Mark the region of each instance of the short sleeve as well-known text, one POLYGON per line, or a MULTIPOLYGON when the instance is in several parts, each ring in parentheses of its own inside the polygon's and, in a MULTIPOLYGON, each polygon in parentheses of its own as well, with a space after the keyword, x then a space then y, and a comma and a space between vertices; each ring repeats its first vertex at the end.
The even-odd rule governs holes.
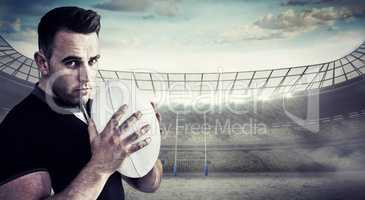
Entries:
POLYGON ((43 155, 41 147, 37 147, 33 139, 29 137, 30 133, 34 128, 34 120, 32 123, 32 119, 24 120, 25 117, 16 112, 11 111, 5 118, 0 125, 0 185, 4 184, 19 177, 38 171, 47 171, 46 165, 44 163, 43 155))

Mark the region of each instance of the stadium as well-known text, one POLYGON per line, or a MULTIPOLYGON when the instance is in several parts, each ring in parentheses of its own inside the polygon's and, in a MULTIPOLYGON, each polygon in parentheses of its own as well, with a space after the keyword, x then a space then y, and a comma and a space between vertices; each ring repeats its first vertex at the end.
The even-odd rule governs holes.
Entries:
MULTIPOLYGON (((364 199, 365 137, 364 139, 365 99, 363 93, 365 86, 364 78, 365 68, 365 42, 349 54, 329 62, 286 68, 277 68, 266 70, 212 73, 168 73, 125 71, 98 70, 99 81, 112 80, 131 81, 141 90, 154 97, 158 104, 161 115, 162 143, 160 156, 164 169, 164 177, 160 190, 154 194, 142 194, 128 187, 126 193, 128 199, 228 199, 364 199)), ((18 52, 4 38, 0 37, 0 121, 5 117, 8 111, 30 92, 40 76, 34 61, 18 52)))

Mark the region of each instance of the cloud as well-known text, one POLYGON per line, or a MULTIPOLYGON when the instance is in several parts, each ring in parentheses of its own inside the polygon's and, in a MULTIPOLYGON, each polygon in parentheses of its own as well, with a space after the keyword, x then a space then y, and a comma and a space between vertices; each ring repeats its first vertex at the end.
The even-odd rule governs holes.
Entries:
POLYGON ((356 17, 360 18, 365 17, 365 1, 363 0, 288 0, 281 5, 285 6, 308 6, 317 4, 318 5, 330 5, 333 7, 344 7, 348 9, 352 12, 353 16, 356 17))
POLYGON ((31 0, 33 1, 25 0, 2 0, 0 3, 0 34, 5 35, 10 39, 14 41, 28 41, 27 37, 28 38, 33 38, 36 32, 35 31, 37 24, 33 20, 45 14, 50 8, 54 3, 47 0, 31 0))
POLYGON ((132 12, 145 11, 151 5, 151 1, 149 0, 111 0, 109 1, 97 4, 96 3, 93 7, 101 9, 109 10, 114 11, 134 11, 132 12))
POLYGON ((346 8, 340 8, 328 7, 326 8, 315 8, 309 9, 302 11, 296 11, 292 9, 289 9, 283 12, 276 16, 269 14, 258 20, 254 24, 262 28, 266 29, 281 30, 285 32, 294 32, 301 31, 317 29, 316 28, 321 25, 332 25, 338 20, 342 20, 350 18, 353 16, 352 11, 346 8))
POLYGON ((248 25, 246 26, 242 26, 232 30, 226 31, 222 34, 222 39, 217 41, 219 43, 228 43, 245 40, 266 40, 276 38, 282 38, 287 37, 283 32, 274 30, 270 30, 264 29, 256 25, 248 25))
POLYGON ((0 34, 12 42, 20 42, 33 43, 35 42, 37 37, 37 33, 35 29, 31 27, 24 26, 23 21, 19 18, 14 18, 16 19, 11 19, 5 20, 1 19, 0 22, 0 34))
POLYGON ((113 11, 130 12, 151 12, 157 15, 164 16, 176 16, 178 12, 178 2, 180 2, 180 0, 110 0, 108 1, 103 3, 99 3, 92 6, 96 8, 113 11))
POLYGON ((365 2, 363 2, 363 5, 358 5, 349 7, 352 11, 354 17, 359 18, 365 18, 365 2))
POLYGON ((26 28, 26 29, 21 30, 16 32, 10 33, 9 34, 5 33, 4 36, 10 41, 27 42, 36 44, 37 36, 37 32, 33 29, 26 28))
POLYGON ((325 27, 328 30, 332 29, 337 21, 342 20, 350 19, 354 17, 353 11, 344 7, 339 8, 333 7, 328 7, 324 8, 314 8, 303 10, 288 9, 276 15, 268 14, 255 21, 253 24, 239 27, 234 30, 226 31, 223 35, 223 40, 229 42, 241 40, 260 40, 275 39, 295 37, 304 33, 313 31, 321 27, 325 27))
POLYGON ((20 18, 17 18, 13 20, 0 20, 0 32, 5 33, 12 33, 17 32, 21 30, 21 22, 20 18))
POLYGON ((283 5, 296 6, 301 6, 311 4, 318 4, 329 3, 337 1, 338 0, 287 0, 287 1, 283 3, 283 5))
POLYGON ((24 26, 23 22, 20 18, 16 18, 13 20, 0 20, 0 31, 1 35, 3 35, 8 39, 12 41, 16 41, 33 42, 35 37, 36 39, 37 37, 37 33, 35 29, 30 27, 24 26))
POLYGON ((172 17, 177 15, 179 11, 179 9, 178 4, 176 0, 170 0, 166 1, 153 1, 155 2, 152 11, 153 9, 155 13, 162 16, 167 16, 172 17))
POLYGON ((51 6, 53 6, 54 2, 47 0, 31 0, 33 1, 25 0, 4 0, 0 2, 0 5, 2 8, 3 13, 0 14, 2 18, 7 17, 9 18, 15 15, 18 16, 22 15, 29 16, 40 16, 47 12, 51 6))

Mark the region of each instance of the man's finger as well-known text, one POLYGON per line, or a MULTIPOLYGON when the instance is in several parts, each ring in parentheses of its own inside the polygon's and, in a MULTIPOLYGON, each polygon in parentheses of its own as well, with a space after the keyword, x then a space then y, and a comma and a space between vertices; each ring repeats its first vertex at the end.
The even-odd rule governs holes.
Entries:
POLYGON ((113 114, 111 118, 107 124, 105 128, 112 129, 116 126, 117 126, 120 120, 126 112, 128 108, 129 107, 125 104, 123 105, 113 114))
POLYGON ((156 110, 156 103, 155 103, 151 101, 152 102, 150 102, 154 110, 156 110))
POLYGON ((88 129, 90 142, 92 142, 97 135, 98 133, 97 134, 97 129, 95 124, 92 118, 90 118, 88 122, 88 129))
POLYGON ((152 106, 155 113, 157 119, 160 124, 161 121, 161 116, 159 112, 158 113, 157 108, 156 103, 155 103, 151 101, 152 102, 150 102, 152 106))
POLYGON ((134 144, 130 145, 129 150, 128 148, 128 153, 131 154, 143 148, 149 144, 150 144, 151 140, 151 138, 149 137, 147 138, 146 139, 134 144))
POLYGON ((122 133, 126 132, 134 123, 136 123, 137 120, 141 119, 142 115, 143 114, 139 111, 138 111, 132 115, 125 121, 121 124, 119 128, 121 132, 122 133))
POLYGON ((134 142, 140 137, 145 134, 150 130, 150 124, 149 126, 148 124, 144 126, 139 130, 131 134, 123 139, 123 143, 126 145, 134 142))
POLYGON ((161 122, 161 116, 159 112, 154 113, 156 114, 156 117, 159 123, 161 122))
POLYGON ((112 119, 117 120, 115 121, 120 121, 123 116, 126 112, 128 108, 129 107, 125 104, 123 105, 113 114, 112 119))

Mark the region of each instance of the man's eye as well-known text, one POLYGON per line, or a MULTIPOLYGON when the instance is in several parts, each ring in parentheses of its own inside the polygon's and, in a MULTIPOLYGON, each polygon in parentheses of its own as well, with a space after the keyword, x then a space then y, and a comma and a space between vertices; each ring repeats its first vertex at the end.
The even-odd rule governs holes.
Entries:
POLYGON ((97 59, 92 59, 89 61, 89 65, 92 66, 97 63, 97 59))
POLYGON ((80 62, 78 61, 70 61, 65 63, 67 67, 72 68, 78 68, 80 66, 80 62))

